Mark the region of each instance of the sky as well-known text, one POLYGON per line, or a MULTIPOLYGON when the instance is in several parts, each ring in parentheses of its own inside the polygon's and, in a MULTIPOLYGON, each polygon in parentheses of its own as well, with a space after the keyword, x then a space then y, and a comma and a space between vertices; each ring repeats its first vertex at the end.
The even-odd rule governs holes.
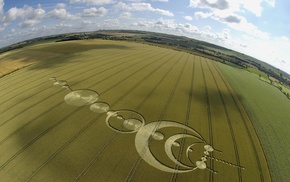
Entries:
POLYGON ((142 30, 166 33, 185 36, 205 41, 226 47, 257 58, 274 66, 290 74, 290 1, 288 0, 120 0, 19 0, 0 0, 0 47, 5 46, 25 40, 41 36, 72 32, 87 31, 93 31, 101 29, 127 29, 142 30))

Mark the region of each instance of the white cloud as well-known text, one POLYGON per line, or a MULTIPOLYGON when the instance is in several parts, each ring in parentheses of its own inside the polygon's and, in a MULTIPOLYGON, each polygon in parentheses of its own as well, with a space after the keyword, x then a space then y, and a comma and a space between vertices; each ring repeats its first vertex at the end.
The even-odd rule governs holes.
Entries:
POLYGON ((204 19, 205 18, 211 17, 213 13, 201 12, 200 10, 199 12, 195 12, 194 14, 197 19, 200 18, 204 19))
POLYGON ((275 7, 275 0, 265 0, 267 3, 273 7, 275 7))
POLYGON ((25 25, 29 26, 30 24, 33 25, 37 24, 37 23, 41 22, 41 19, 43 19, 45 15, 45 10, 41 8, 40 4, 36 9, 26 5, 22 7, 24 8, 16 8, 16 7, 9 9, 2 19, 2 22, 4 26, 6 26, 16 19, 18 19, 25 20, 21 23, 19 23, 19 26, 22 27, 25 25), (35 23, 32 23, 33 22, 35 23))
POLYGON ((147 27, 145 28, 150 27, 154 27, 151 25, 155 24, 153 22, 144 20, 142 21, 135 22, 131 24, 131 28, 133 26, 136 28, 142 28, 147 27))
POLYGON ((162 2, 168 2, 170 0, 151 0, 153 1, 157 2, 155 1, 162 2))
POLYGON ((56 29, 59 29, 62 28, 60 29, 65 28, 70 28, 74 26, 70 24, 61 23, 56 25, 56 29))
POLYGON ((101 25, 101 27, 107 28, 105 27, 114 28, 118 27, 119 29, 120 25, 120 21, 117 19, 106 19, 108 20, 104 20, 100 25, 101 25))
POLYGON ((67 9, 53 9, 53 10, 47 13, 47 17, 54 18, 61 20, 71 20, 78 19, 79 17, 70 13, 65 10, 67 9))
POLYGON ((201 40, 207 41, 216 44, 227 45, 231 45, 227 47, 231 47, 233 43, 234 44, 238 44, 240 43, 234 41, 230 34, 230 30, 229 29, 225 29, 221 32, 215 33, 216 32, 211 32, 211 28, 210 26, 206 26, 204 31, 195 26, 189 23, 185 23, 185 24, 175 22, 173 19, 165 19, 161 18, 158 20, 144 20, 138 21, 132 24, 131 24, 130 28, 135 29, 147 30, 152 31, 170 33, 186 36, 201 40))
MULTIPOLYGON (((246 53, 252 55, 258 55, 258 53, 254 54, 252 53, 256 51, 255 47, 259 45, 255 44, 256 46, 248 45, 255 41, 266 42, 270 38, 268 34, 258 31, 255 26, 246 22, 247 26, 243 27, 243 31, 248 34, 255 35, 261 38, 254 38, 253 36, 247 35, 249 37, 253 40, 249 41, 244 39, 237 39, 231 36, 232 33, 230 29, 226 28, 221 31, 222 32, 217 32, 209 26, 206 26, 201 29, 189 23, 182 24, 176 22, 172 19, 165 19, 161 18, 158 20, 144 20, 138 21, 132 24, 131 24, 130 28, 160 32, 171 33, 182 35, 202 40, 223 46, 246 53), (251 54, 249 53, 249 49, 251 49, 251 54), (244 43, 247 42, 247 44, 244 43)), ((288 41, 286 36, 278 38, 281 40, 288 41)), ((232 23, 239 28, 238 24, 232 23)), ((242 26, 244 20, 242 18, 242 26)), ((259 48, 262 50, 263 46, 259 48)))
POLYGON ((17 8, 15 7, 8 10, 6 14, 3 18, 2 21, 5 23, 10 23, 12 21, 18 19, 16 18, 21 18, 23 19, 25 17, 25 10, 27 10, 26 12, 30 12, 31 7, 25 6, 22 8, 17 8))
POLYGON ((251 37, 244 35, 243 38, 247 43, 248 47, 242 50, 248 54, 253 56, 263 61, 273 65, 278 68, 287 72, 290 73, 290 58, 289 51, 290 43, 288 39, 288 37, 284 36, 280 37, 272 38, 268 40, 263 40, 255 39, 251 37))
POLYGON ((30 19, 26 20, 18 24, 19 27, 23 28, 36 25, 36 24, 40 23, 40 21, 35 19, 30 19))
POLYGON ((101 17, 105 15, 108 11, 106 8, 102 7, 98 8, 98 9, 94 7, 88 9, 84 9, 83 11, 83 13, 82 16, 85 17, 101 17))
POLYGON ((210 18, 225 24, 229 27, 248 34, 249 35, 262 39, 269 39, 269 34, 265 32, 259 30, 258 27, 253 24, 248 22, 247 19, 241 16, 234 13, 233 13, 229 15, 225 13, 222 11, 215 11, 207 13, 201 12, 195 12, 195 17, 198 18, 210 18))
POLYGON ((208 25, 203 27, 207 30, 211 30, 212 29, 211 26, 208 25))
POLYGON ((3 32, 5 29, 5 24, 2 22, 4 10, 3 7, 4 9, 4 0, 0 0, 0 32, 3 32))
POLYGON ((179 33, 179 35, 185 35, 189 36, 190 34, 191 38, 193 35, 199 35, 199 31, 197 27, 192 25, 188 23, 184 24, 176 23, 175 20, 171 19, 167 19, 161 18, 158 20, 143 20, 135 22, 132 24, 131 24, 130 28, 137 29, 153 31, 152 30, 159 32, 168 33, 175 33, 173 34, 179 33))
POLYGON ((182 33, 189 34, 198 34, 199 30, 198 27, 192 25, 188 23, 184 24, 178 24, 176 28, 175 29, 180 32, 182 33))
POLYGON ((4 0, 0 0, 0 19, 1 17, 1 16, 4 12, 4 8, 3 10, 4 7, 4 3, 5 5, 4 0))
POLYGON ((170 16, 174 16, 175 15, 171 12, 167 10, 159 9, 158 8, 156 9, 148 10, 162 15, 170 16))
POLYGON ((213 0, 215 1, 209 0, 190 0, 190 6, 194 7, 205 8, 219 9, 222 10, 229 8, 229 5, 227 1, 225 0, 213 0))
POLYGON ((123 18, 128 18, 132 16, 133 15, 129 12, 124 12, 120 14, 120 17, 123 18))
POLYGON ((194 19, 190 16, 184 16, 184 20, 185 19, 190 21, 194 19))
POLYGON ((171 20, 160 18, 156 23, 155 21, 155 26, 158 27, 163 30, 163 29, 172 30, 170 29, 175 29, 176 27, 175 21, 170 19, 171 20))
POLYGON ((240 24, 229 24, 230 27, 243 32, 247 33, 247 34, 255 37, 261 39, 268 40, 270 37, 269 33, 261 31, 253 24, 248 22, 247 21, 246 19, 242 19, 240 24))
POLYGON ((6 23, 7 24, 16 19, 19 17, 18 9, 16 8, 12 8, 10 9, 9 9, 5 16, 2 18, 2 22, 4 25, 4 27, 6 23))
POLYGON ((285 36, 283 36, 275 38, 275 40, 284 42, 288 42, 289 40, 289 38, 285 36))
POLYGON ((94 23, 94 22, 86 20, 82 21, 82 24, 86 25, 90 25, 94 23))
POLYGON ((58 3, 55 7, 57 9, 62 9, 66 8, 66 4, 62 3, 58 3))
POLYGON ((190 5, 191 7, 209 9, 212 11, 221 10, 219 11, 224 11, 229 14, 236 12, 242 12, 245 10, 249 11, 257 16, 261 16, 263 8, 262 7, 262 3, 265 2, 269 4, 270 6, 274 7, 275 5, 275 0, 227 0, 190 0, 190 5))
POLYGON ((115 3, 115 0, 69 0, 69 3, 73 4, 78 3, 80 3, 88 5, 98 5, 111 4, 115 3))
POLYGON ((117 9, 121 9, 127 11, 148 11, 163 15, 169 16, 173 16, 175 15, 171 12, 170 11, 156 8, 153 8, 150 3, 136 3, 126 4, 122 2, 118 3, 115 7, 117 9))
POLYGON ((243 0, 240 4, 243 8, 251 12, 257 16, 261 16, 262 12, 262 8, 261 3, 264 1, 262 0, 243 0))

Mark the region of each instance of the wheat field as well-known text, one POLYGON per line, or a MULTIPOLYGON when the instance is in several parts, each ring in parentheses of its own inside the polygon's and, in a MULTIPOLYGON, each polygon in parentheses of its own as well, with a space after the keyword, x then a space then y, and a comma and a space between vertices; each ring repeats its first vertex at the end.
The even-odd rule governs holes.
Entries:
POLYGON ((2 60, 22 61, 34 64, 0 78, 0 106, 0 179, 6 181, 149 181, 271 181, 270 175, 263 151, 252 124, 234 90, 213 61, 187 53, 143 44, 103 40, 84 40, 33 45, 5 55, 2 60), (73 106, 71 102, 77 102, 78 106, 73 106), (84 92, 90 96, 83 96, 84 92), (80 104, 80 99, 85 104, 80 104))

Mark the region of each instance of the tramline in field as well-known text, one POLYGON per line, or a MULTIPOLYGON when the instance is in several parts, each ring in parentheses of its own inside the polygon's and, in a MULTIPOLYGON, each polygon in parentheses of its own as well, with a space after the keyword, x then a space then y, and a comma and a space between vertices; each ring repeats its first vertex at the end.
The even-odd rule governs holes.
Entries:
POLYGON ((97 113, 107 113, 106 123, 109 128, 117 132, 126 134, 127 133, 136 133, 135 142, 135 146, 141 158, 154 167, 165 172, 180 173, 190 172, 199 169, 207 169, 212 172, 217 174, 217 172, 207 167, 206 160, 212 159, 235 167, 244 168, 217 158, 210 156, 210 153, 215 151, 222 152, 215 149, 211 146, 206 141, 197 131, 187 126, 177 123, 179 122, 165 121, 156 121, 146 125, 144 117, 140 114, 134 111, 128 110, 109 110, 109 104, 102 102, 97 102, 99 96, 97 92, 89 89, 82 89, 72 90, 66 81, 62 80, 58 80, 54 77, 49 78, 54 81, 54 85, 59 85, 63 88, 69 89, 71 91, 64 97, 64 101, 68 104, 74 106, 81 106, 90 105, 90 111, 97 113), (173 127, 182 128, 193 134, 177 134, 168 138, 165 143, 165 151, 168 157, 177 165, 186 169, 175 169, 165 165, 154 157, 149 148, 150 142, 152 139, 157 140, 163 140, 165 135, 157 130, 167 127, 173 127), (186 137, 189 138, 197 139, 197 141, 192 143, 186 150, 186 156, 193 166, 189 166, 176 159, 172 151, 172 147, 175 146, 179 147, 181 145, 176 141, 186 137), (192 161, 189 156, 195 146, 199 146, 204 148, 204 154, 199 161, 192 161), (118 123, 122 124, 115 128, 111 123, 115 122, 109 120, 114 120, 118 123), (124 118, 124 114, 128 116, 124 118))
POLYGON ((9 55, 9 59, 16 58, 23 53, 28 60, 30 55, 25 54, 26 49, 33 53, 33 57, 40 57, 43 51, 50 55, 57 53, 55 57, 42 60, 30 66, 1 78, 1 106, 0 151, 6 151, 0 158, 0 178, 9 181, 49 181, 53 180, 66 181, 80 180, 89 181, 193 181, 270 181, 270 175, 263 151, 250 120, 234 91, 213 61, 204 58, 175 50, 142 44, 102 40, 83 40, 35 45, 9 55), (51 76, 55 85, 63 86, 67 89, 53 89, 49 80, 51 76), (91 49, 77 51, 81 45, 91 49))

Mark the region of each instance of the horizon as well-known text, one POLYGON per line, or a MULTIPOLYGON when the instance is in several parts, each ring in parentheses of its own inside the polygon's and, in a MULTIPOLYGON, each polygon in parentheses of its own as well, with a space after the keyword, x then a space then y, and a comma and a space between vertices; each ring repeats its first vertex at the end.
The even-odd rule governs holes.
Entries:
POLYGON ((96 31, 104 29, 113 30, 139 30, 177 35, 204 41, 230 49, 248 55, 273 66, 290 74, 290 40, 290 20, 287 19, 287 7, 289 7, 290 3, 285 0, 280 1, 268 0, 239 1, 235 0, 230 1, 226 0, 192 0, 177 2, 170 0, 126 0, 122 1, 110 0, 54 0, 44 3, 39 0, 33 1, 25 0, 20 2, 14 1, 0 0, 0 47, 3 47, 34 38, 59 34, 77 32, 85 32, 96 31))
MULTIPOLYGON (((48 36, 46 37, 52 36, 62 35, 67 34, 71 34, 86 33, 108 31, 136 31, 152 33, 159 33, 169 35, 185 37, 189 39, 197 40, 198 41, 202 41, 206 42, 206 41, 198 39, 191 38, 187 36, 181 35, 176 35, 168 33, 161 32, 147 31, 142 30, 128 29, 98 29, 100 30, 86 31, 88 32, 83 31, 77 32, 71 32, 58 34, 46 35, 48 36)), ((9 45, 4 47, 7 47, 31 40, 41 38, 46 36, 39 36, 41 37, 37 37, 30 39, 29 39, 14 43, 9 45)), ((258 60, 264 63, 268 64, 274 68, 275 69, 280 69, 268 63, 258 59, 258 58, 253 57, 247 54, 242 53, 244 54, 244 55, 258 60)), ((230 48, 227 48, 227 47, 212 43, 209 44, 211 44, 216 45, 229 50, 232 51, 236 51, 230 48)), ((284 72, 290 76, 290 73, 288 73, 282 70, 279 70, 284 72)), ((2 46, 0 49, 3 48, 2 46)), ((209 43, 208 41, 207 43, 209 43)), ((238 52, 237 50, 236 52, 238 52)))

